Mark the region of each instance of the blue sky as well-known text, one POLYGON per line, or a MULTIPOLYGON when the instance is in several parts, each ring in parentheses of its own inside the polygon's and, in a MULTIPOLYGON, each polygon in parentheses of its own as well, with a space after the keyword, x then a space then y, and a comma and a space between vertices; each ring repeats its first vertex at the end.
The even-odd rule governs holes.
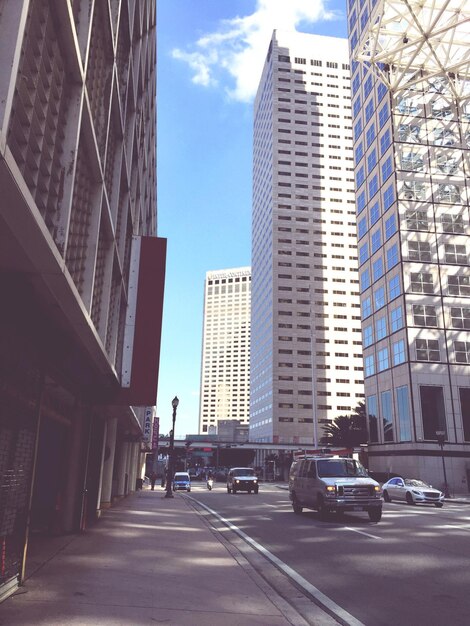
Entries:
POLYGON ((166 434, 171 429, 172 399, 176 394, 180 400, 175 431, 177 437, 197 432, 198 424, 204 281, 206 271, 251 265, 251 200, 252 104, 272 30, 276 28, 342 37, 346 36, 345 3, 341 0, 157 0, 157 103, 158 235, 168 239, 167 267, 157 412, 161 420, 161 433, 166 434))

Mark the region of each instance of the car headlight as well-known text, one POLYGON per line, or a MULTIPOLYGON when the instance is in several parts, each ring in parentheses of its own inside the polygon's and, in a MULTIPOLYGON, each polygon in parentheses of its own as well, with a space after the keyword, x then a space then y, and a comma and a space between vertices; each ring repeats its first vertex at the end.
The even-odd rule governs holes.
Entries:
POLYGON ((374 486, 375 493, 376 492, 381 492, 381 487, 378 485, 374 486))
POLYGON ((236 478, 235 483, 238 483, 241 482, 237 479, 236 478))
POLYGON ((257 482, 257 478, 255 478, 253 482, 257 483, 255 482, 257 482))
POLYGON ((424 494, 420 491, 416 490, 412 490, 412 494, 413 492, 414 494, 422 497, 423 495, 424 494))
POLYGON ((331 493, 335 492, 335 486, 327 485, 326 488, 327 493, 331 493))

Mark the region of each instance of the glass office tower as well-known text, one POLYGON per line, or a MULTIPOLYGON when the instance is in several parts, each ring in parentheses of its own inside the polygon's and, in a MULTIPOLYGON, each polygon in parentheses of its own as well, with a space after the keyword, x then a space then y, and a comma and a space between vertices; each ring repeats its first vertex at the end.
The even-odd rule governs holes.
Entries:
POLYGON ((468 491, 470 472, 470 255, 469 190, 470 155, 469 50, 468 26, 459 22, 456 3, 433 2, 407 3, 383 0, 379 2, 349 1, 349 39, 352 62, 352 99, 358 245, 366 404, 369 422, 369 453, 371 469, 421 477, 441 486, 447 481, 455 491, 468 491))

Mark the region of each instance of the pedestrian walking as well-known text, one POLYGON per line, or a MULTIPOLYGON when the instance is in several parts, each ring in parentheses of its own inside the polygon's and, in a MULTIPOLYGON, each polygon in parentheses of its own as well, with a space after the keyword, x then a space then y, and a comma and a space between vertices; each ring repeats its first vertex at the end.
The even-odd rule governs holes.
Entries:
POLYGON ((155 471, 153 472, 152 473, 150 477, 151 489, 152 490, 154 490, 157 477, 157 475, 155 471))

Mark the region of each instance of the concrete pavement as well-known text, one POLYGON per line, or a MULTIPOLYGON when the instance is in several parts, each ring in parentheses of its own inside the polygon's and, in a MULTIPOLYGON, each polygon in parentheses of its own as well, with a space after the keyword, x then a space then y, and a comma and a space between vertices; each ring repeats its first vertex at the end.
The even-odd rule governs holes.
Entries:
POLYGON ((55 626, 72 625, 107 626, 161 623, 178 626, 285 626, 289 625, 304 626, 306 622, 256 572, 242 556, 234 557, 217 535, 183 498, 176 494, 173 499, 165 499, 163 489, 152 490, 145 489, 129 497, 107 511, 99 522, 86 533, 70 537, 63 541, 54 556, 35 569, 22 588, 0 606, 0 625, 5 626, 55 626))

